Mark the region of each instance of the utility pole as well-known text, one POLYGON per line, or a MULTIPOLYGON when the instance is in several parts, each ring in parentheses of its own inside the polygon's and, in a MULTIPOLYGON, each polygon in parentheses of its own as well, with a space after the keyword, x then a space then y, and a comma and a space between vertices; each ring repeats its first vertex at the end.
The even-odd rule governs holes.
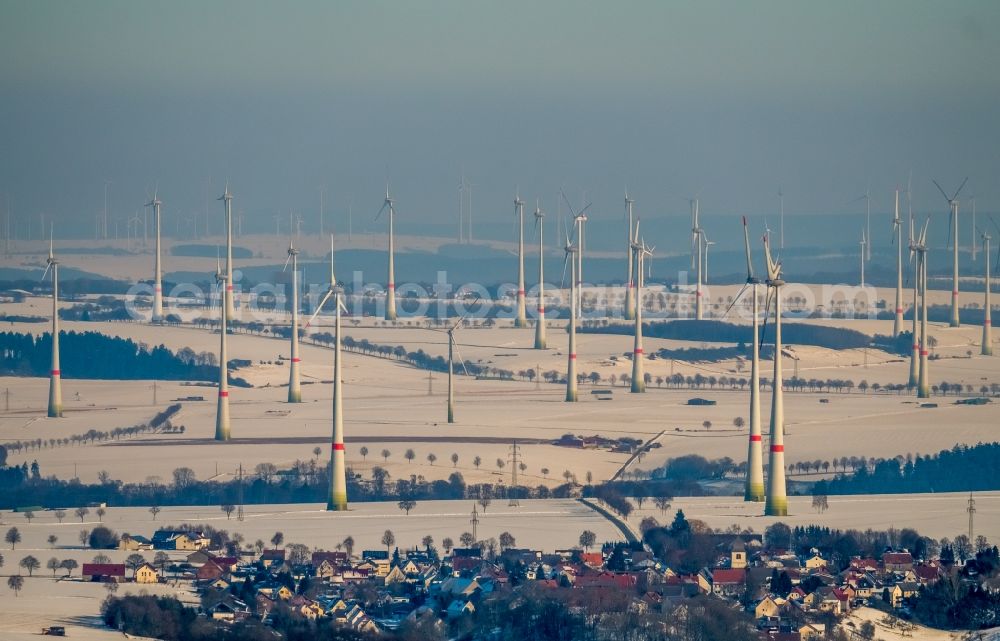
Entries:
POLYGON ((433 378, 432 371, 428 371, 428 396, 432 396, 433 394, 433 378))
POLYGON ((520 462, 519 453, 519 447, 515 440, 510 447, 510 451, 509 460, 511 468, 511 482, 508 505, 510 507, 521 507, 517 498, 518 476, 518 466, 520 462))
POLYGON ((10 410, 10 392, 9 387, 5 389, 5 412, 9 412, 10 410))
POLYGON ((238 494, 237 517, 238 521, 244 521, 244 507, 243 484, 243 476, 242 463, 240 463, 238 470, 238 494))
POLYGON ((968 535, 970 543, 974 543, 974 515, 976 511, 974 498, 972 492, 970 492, 968 502, 967 511, 969 515, 968 531, 968 535))
POLYGON ((472 526, 472 533, 474 541, 478 541, 478 526, 479 522, 477 506, 474 502, 474 507, 472 513, 472 517, 470 522, 472 526))
POLYGON ((154 406, 157 405, 157 385, 155 380, 154 379, 152 386, 152 401, 154 406))

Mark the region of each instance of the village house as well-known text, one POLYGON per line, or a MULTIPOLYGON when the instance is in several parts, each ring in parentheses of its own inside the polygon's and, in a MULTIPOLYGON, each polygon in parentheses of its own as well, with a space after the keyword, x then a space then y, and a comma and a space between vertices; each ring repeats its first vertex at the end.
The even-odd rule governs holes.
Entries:
POLYGON ((885 572, 904 572, 913 569, 913 559, 911 554, 907 551, 901 552, 886 552, 883 556, 882 561, 885 572))
POLYGON ((154 549, 165 550, 178 550, 193 551, 207 548, 211 545, 211 541, 202 532, 194 531, 189 532, 181 530, 156 530, 151 541, 154 549))
POLYGON ((118 544, 118 549, 125 551, 148 551, 153 549, 153 543, 148 538, 138 535, 131 535, 127 533, 123 533, 118 544))
POLYGON ((136 569, 134 577, 136 583, 145 584, 152 584, 159 583, 160 577, 158 570, 155 567, 148 563, 144 563, 136 569))
POLYGON ((84 581, 105 582, 124 582, 126 575, 126 569, 124 564, 106 564, 84 563, 82 567, 82 576, 84 581))

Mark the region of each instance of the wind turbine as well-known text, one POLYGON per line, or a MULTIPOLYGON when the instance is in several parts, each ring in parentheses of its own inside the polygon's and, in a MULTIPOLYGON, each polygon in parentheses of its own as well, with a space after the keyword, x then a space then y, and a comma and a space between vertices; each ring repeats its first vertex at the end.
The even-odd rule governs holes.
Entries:
POLYGON ((59 352, 58 286, 58 260, 54 257, 52 233, 50 225, 50 247, 45 270, 40 280, 44 280, 49 270, 52 270, 52 298, 53 302, 52 315, 52 341, 49 394, 47 416, 52 418, 61 417, 63 411, 61 389, 61 376, 59 352))
POLYGON ((764 247, 767 266, 767 278, 765 282, 768 288, 770 297, 774 304, 775 318, 774 360, 772 382, 772 401, 770 425, 770 445, 769 470, 765 503, 765 516, 787 516, 787 502, 785 472, 783 394, 781 317, 781 287, 785 284, 781 272, 781 263, 772 259, 769 244, 765 242, 764 247))
POLYGON ((702 271, 703 266, 704 232, 699 223, 699 199, 697 197, 689 199, 692 216, 692 266, 696 271, 695 314, 696 320, 703 320, 702 287, 703 278, 702 271))
POLYGON ((307 323, 306 328, 312 323, 330 297, 334 296, 335 314, 335 338, 333 394, 333 428, 331 454, 331 482, 327 506, 327 511, 344 511, 348 510, 343 423, 342 364, 341 341, 341 310, 347 311, 341 299, 343 288, 339 286, 336 280, 334 268, 334 241, 332 233, 330 239, 331 246, 330 263, 330 282, 328 290, 307 323))
POLYGON ((534 349, 546 349, 545 301, 544 288, 544 244, 543 239, 544 217, 545 215, 536 202, 536 209, 534 213, 535 221, 535 225, 538 232, 539 250, 538 298, 535 340, 534 349))
POLYGON ((464 242, 465 224, 464 208, 465 202, 465 190, 466 180, 463 172, 460 176, 460 183, 458 187, 459 203, 459 224, 458 241, 460 245, 464 242))
POLYGON ((865 288, 865 274, 864 269, 866 258, 866 247, 868 244, 865 233, 864 227, 862 230, 861 239, 859 243, 860 247, 860 287, 865 288))
POLYGON ((632 364, 632 370, 631 393, 644 393, 646 389, 643 363, 642 326, 642 289, 644 282, 644 272, 643 268, 645 258, 652 255, 653 248, 647 247, 644 241, 639 239, 637 221, 635 231, 635 238, 632 244, 632 250, 635 255, 635 262, 637 274, 637 296, 634 327, 634 344, 632 364))
POLYGON ((577 290, 576 286, 577 278, 577 262, 576 255, 578 248, 572 242, 567 232, 564 250, 565 254, 563 269, 564 273, 568 262, 571 266, 570 312, 568 355, 565 402, 574 402, 578 400, 577 393, 576 362, 577 358, 576 349, 576 332, 577 312, 576 302, 577 290))
MULTIPOLYGON (((917 254, 918 244, 914 229, 914 221, 912 215, 912 208, 909 204, 910 209, 909 216, 909 261, 914 266, 913 279, 913 295, 911 332, 912 344, 908 387, 915 388, 919 385, 919 374, 920 348, 918 331, 920 283, 920 262, 913 260, 917 254)), ((910 198, 908 189, 908 203, 910 198)))
POLYGON ((707 234, 705 234, 704 253, 704 282, 707 284, 709 280, 709 247, 716 245, 715 241, 709 240, 707 234))
POLYGON ((523 328, 527 327, 527 322, 525 308, 524 260, 524 231, 523 227, 524 219, 524 201, 520 199, 519 193, 515 196, 514 203, 514 214, 518 220, 518 283, 516 316, 514 325, 518 328, 523 328))
POLYGON ((892 222, 894 231, 893 242, 896 246, 897 251, 896 260, 897 273, 895 293, 895 308, 893 330, 893 336, 896 337, 902 332, 903 324, 903 304, 902 300, 903 292, 902 251, 902 219, 900 215, 900 206, 899 199, 900 191, 898 185, 894 193, 894 217, 892 222))
POLYGON ((287 268, 290 261, 292 268, 291 332, 290 365, 289 375, 288 396, 287 403, 301 403, 300 368, 299 345, 298 298, 298 280, 297 257, 300 251, 295 249, 291 240, 287 251, 288 255, 283 271, 287 268))
MULTIPOLYGON (((450 424, 455 422, 455 418, 454 410, 455 406, 454 399, 454 382, 453 384, 454 369, 453 365, 456 348, 454 334, 460 327, 465 320, 464 315, 453 325, 447 330, 448 340, 448 383, 447 406, 447 422, 450 424)), ((464 359, 462 362, 463 369, 466 369, 466 375, 468 375, 464 359)))
POLYGON ((226 233, 226 281, 224 299, 224 303, 227 315, 230 319, 235 318, 235 310, 233 288, 233 279, 232 236, 232 202, 233 196, 229 191, 227 182, 224 193, 218 200, 224 201, 225 211, 226 233))
POLYGON ((920 316, 919 367, 917 393, 917 398, 930 398, 930 389, 928 363, 927 300, 927 252, 926 235, 929 219, 925 224, 914 246, 917 258, 917 269, 920 294, 920 316))
POLYGON ((575 257, 577 263, 575 271, 575 283, 577 291, 575 300, 577 315, 582 314, 583 256, 584 248, 583 244, 585 223, 588 219, 586 212, 591 206, 592 203, 587 203, 579 212, 575 212, 564 192, 560 190, 562 197, 570 211, 574 226, 574 233, 576 234, 575 257))
POLYGON ((959 296, 959 257, 958 222, 959 202, 956 198, 969 180, 967 176, 953 195, 949 197, 937 181, 933 181, 948 203, 950 208, 949 233, 949 244, 953 249, 953 283, 950 327, 960 327, 958 294, 959 296))
POLYGON ((385 320, 391 321, 395 321, 397 317, 395 302, 394 261, 394 202, 389 193, 389 188, 387 183, 385 199, 382 207, 379 211, 375 218, 376 221, 387 208, 388 210, 388 278, 386 298, 385 320))
POLYGON ((153 208, 155 231, 155 250, 154 273, 154 292, 152 316, 151 320, 155 323, 162 322, 163 318, 162 303, 161 260, 161 219, 160 215, 162 203, 157 196, 158 190, 155 189, 153 197, 145 206, 153 208))
POLYGON ((633 266, 634 252, 632 245, 634 241, 633 236, 633 210, 634 200, 629 197, 627 190, 625 195, 627 226, 626 242, 627 270, 625 299, 624 318, 632 321, 635 317, 635 294, 634 290, 635 284, 633 280, 633 266))
MULTIPOLYGON (((229 316, 223 295, 223 299, 220 303, 221 322, 220 327, 220 335, 219 382, 215 440, 221 442, 230 441, 230 423, 228 377, 227 334, 229 316)), ((216 281, 224 293, 227 282, 227 275, 221 270, 221 265, 217 259, 216 281)))
POLYGON ((983 330, 981 350, 982 355, 989 356, 993 355, 992 344, 991 319, 991 285, 990 266, 991 236, 987 233, 983 231, 982 235, 985 269, 984 292, 984 311, 983 330))
POLYGON ((744 215, 743 220, 747 273, 745 284, 730 305, 727 315, 749 288, 752 298, 752 330, 753 334, 751 360, 749 421, 749 437, 744 500, 748 502, 764 502, 765 496, 762 456, 762 438, 760 416, 760 390, 759 373, 760 369, 759 350, 760 339, 759 324, 759 308, 758 287, 762 281, 754 275, 751 257, 749 235, 746 218, 744 215))

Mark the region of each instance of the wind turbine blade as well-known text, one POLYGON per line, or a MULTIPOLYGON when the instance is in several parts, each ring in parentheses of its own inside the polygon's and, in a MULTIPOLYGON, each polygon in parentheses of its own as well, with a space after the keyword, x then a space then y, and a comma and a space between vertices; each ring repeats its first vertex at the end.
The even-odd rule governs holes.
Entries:
POLYGON ((936 180, 932 180, 932 181, 939 190, 944 198, 950 203, 951 199, 936 180))
POLYGON ((742 216, 745 245, 745 250, 747 269, 747 279, 748 281, 752 280, 754 276, 751 255, 748 226, 746 216, 742 216))
POLYGON ((728 307, 723 315, 723 318, 727 317, 730 312, 733 308, 739 301, 750 286, 750 283, 745 283, 741 289, 738 293, 734 298, 732 302, 728 307))
POLYGON ((321 300, 316 309, 312 315, 305 324, 305 328, 309 327, 321 311, 324 305, 328 300, 333 293, 333 290, 329 290, 324 296, 321 300))
POLYGON ((292 257, 291 253, 289 253, 287 257, 284 265, 282 270, 283 274, 285 272, 292 257))
POLYGON ((954 216, 954 209, 950 208, 949 212, 948 235, 948 239, 947 248, 950 249, 952 248, 952 232, 954 216))
POLYGON ((42 275, 39 280, 40 281, 44 281, 51 267, 51 263, 47 263, 42 275))
POLYGON ((960 186, 956 191, 954 195, 951 200, 955 200, 957 198, 959 194, 967 183, 969 179, 968 175, 963 181, 960 186))
POLYGON ((566 272, 569 260, 572 254, 568 250, 565 254, 562 275, 560 282, 560 291, 564 287, 566 272))
POLYGON ((374 220, 377 221, 385 210, 389 205, 389 203, 387 199, 376 215, 374 220))
POLYGON ((457 342, 455 342, 454 347, 455 351, 458 356, 463 369, 465 372, 466 376, 471 376, 467 368, 465 359, 462 356, 458 346, 457 342))
POLYGON ((569 209, 572 218, 576 218, 577 214, 570 203, 567 197, 562 189, 560 189, 560 193, 565 203, 569 209))

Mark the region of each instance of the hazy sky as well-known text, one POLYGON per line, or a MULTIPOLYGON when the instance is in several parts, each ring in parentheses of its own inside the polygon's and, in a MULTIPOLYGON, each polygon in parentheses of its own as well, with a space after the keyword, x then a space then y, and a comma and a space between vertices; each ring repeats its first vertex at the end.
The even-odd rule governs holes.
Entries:
POLYGON ((89 229, 103 204, 103 180, 112 179, 112 210, 120 216, 143 204, 144 191, 158 181, 167 217, 201 209, 209 176, 214 199, 227 177, 246 216, 270 227, 273 212, 293 208, 315 218, 320 184, 326 186, 330 216, 353 201, 356 221, 377 212, 388 174, 402 219, 441 222, 455 220, 460 169, 474 182, 476 221, 506 219, 515 187, 551 211, 560 184, 578 202, 586 189, 596 217, 619 217, 626 183, 646 216, 686 211, 683 196, 700 190, 705 214, 774 212, 779 184, 789 212, 863 211, 863 203, 845 204, 871 185, 876 209, 888 210, 893 186, 913 172, 916 208, 945 209, 929 179, 936 177, 952 190, 967 175, 982 210, 996 210, 1000 191, 1000 2, 861 1, 857 2, 470 2, 75 2, 0 0, 0 192, 9 196, 16 217, 46 212, 89 229))

